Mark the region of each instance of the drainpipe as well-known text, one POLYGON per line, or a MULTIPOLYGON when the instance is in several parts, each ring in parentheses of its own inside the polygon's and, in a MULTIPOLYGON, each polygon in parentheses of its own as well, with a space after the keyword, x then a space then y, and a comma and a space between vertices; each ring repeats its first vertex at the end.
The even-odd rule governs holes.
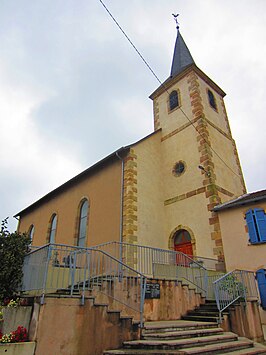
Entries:
POLYGON ((122 251, 123 233, 123 211, 124 193, 124 161, 122 157, 120 156, 119 155, 117 150, 116 155, 121 161, 122 166, 121 177, 121 185, 120 204, 120 236, 119 240, 120 244, 120 248, 119 253, 120 261, 122 261, 122 251))
POLYGON ((16 231, 17 233, 19 231, 20 223, 20 215, 19 217, 15 216, 13 217, 18 221, 16 231))

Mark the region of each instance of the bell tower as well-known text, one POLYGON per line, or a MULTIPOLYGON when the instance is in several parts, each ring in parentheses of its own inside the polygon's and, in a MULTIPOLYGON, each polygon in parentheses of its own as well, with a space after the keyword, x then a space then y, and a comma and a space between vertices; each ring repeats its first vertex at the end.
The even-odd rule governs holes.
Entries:
POLYGON ((193 248, 193 254, 197 255, 223 258, 223 249, 218 216, 212 210, 215 205, 241 195, 246 192, 245 185, 236 147, 235 142, 232 137, 224 102, 225 92, 196 65, 192 56, 182 37, 177 25, 177 35, 171 69, 169 78, 158 88, 154 91, 150 97, 153 101, 154 113, 154 131, 161 130, 162 170, 164 186, 165 233, 168 237, 168 247, 174 248, 174 235, 180 230, 190 231, 193 248))

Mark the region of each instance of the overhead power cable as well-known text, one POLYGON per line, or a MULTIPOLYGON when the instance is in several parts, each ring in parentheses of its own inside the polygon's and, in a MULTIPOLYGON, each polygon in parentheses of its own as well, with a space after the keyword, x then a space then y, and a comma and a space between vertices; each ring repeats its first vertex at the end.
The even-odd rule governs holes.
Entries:
MULTIPOLYGON (((115 18, 107 7, 102 0, 99 0, 102 5, 105 9, 114 22, 123 34, 130 44, 134 49, 138 55, 142 60, 152 74, 169 95, 171 95, 170 94, 167 89, 163 82, 160 80, 152 68, 146 60, 123 29, 115 18)), ((228 169, 240 179, 242 180, 242 177, 233 170, 211 146, 205 138, 197 128, 188 116, 183 110, 180 106, 179 109, 183 114, 189 122, 209 147, 212 152, 219 158, 228 169)))

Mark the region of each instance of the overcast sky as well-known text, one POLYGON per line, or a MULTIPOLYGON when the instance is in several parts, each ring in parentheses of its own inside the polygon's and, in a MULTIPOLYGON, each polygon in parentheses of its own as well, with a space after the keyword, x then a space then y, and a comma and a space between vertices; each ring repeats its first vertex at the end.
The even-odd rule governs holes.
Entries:
MULTIPOLYGON (((0 200, 0 220, 10 215, 10 229, 15 228, 16 222, 12 216, 42 196, 118 148, 138 140, 153 131, 152 102, 148 97, 159 85, 114 23, 98 0, 0 0, 0 200)), ((265 140, 266 52, 266 0, 130 0, 104 0, 106 5, 159 77, 163 81, 169 76, 176 34, 175 24, 171 16, 172 12, 179 13, 180 30, 197 65, 227 93, 225 100, 233 136, 237 145, 248 191, 254 191, 266 188, 265 140)))

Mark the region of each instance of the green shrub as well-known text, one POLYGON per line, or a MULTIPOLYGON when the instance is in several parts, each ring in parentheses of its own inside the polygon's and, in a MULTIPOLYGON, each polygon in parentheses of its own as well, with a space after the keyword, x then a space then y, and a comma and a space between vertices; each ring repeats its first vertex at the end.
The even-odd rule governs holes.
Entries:
POLYGON ((26 233, 20 234, 22 233, 14 232, 10 233, 7 228, 7 218, 1 222, 0 237, 0 303, 6 298, 10 299, 17 294, 22 281, 23 271, 23 264, 24 258, 26 254, 29 250, 30 238, 26 233))

